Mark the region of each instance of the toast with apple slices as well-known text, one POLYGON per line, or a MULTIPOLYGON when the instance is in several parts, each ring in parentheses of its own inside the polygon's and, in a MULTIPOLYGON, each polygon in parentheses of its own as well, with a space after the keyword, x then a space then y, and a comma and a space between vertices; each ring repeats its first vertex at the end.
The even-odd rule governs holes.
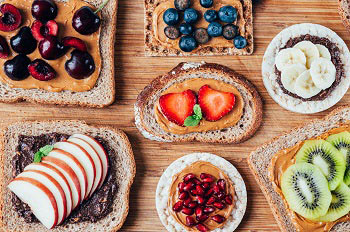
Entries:
POLYGON ((178 142, 195 141, 215 143, 239 143, 251 138, 259 127, 262 121, 262 100, 255 86, 245 78, 229 68, 218 64, 201 62, 203 63, 181 63, 168 73, 155 79, 140 93, 134 106, 135 116, 135 124, 144 137, 153 140, 164 142, 178 142), (174 84, 179 83, 192 78, 215 79, 233 85, 239 91, 243 98, 244 104, 243 115, 236 125, 222 130, 203 132, 198 132, 182 135, 172 134, 164 131, 157 122, 154 112, 154 106, 164 91, 174 84))
MULTIPOLYGON (((52 194, 52 190, 56 186, 53 184, 46 186, 39 181, 35 180, 31 184, 27 181, 34 179, 29 177, 19 177, 12 180, 12 167, 11 162, 16 150, 19 135, 36 136, 46 133, 54 132, 64 134, 75 134, 75 137, 84 137, 90 140, 89 144, 93 147, 98 154, 101 160, 102 168, 106 163, 108 166, 107 155, 103 148, 93 137, 99 137, 109 144, 108 146, 112 151, 113 162, 108 165, 113 165, 117 179, 118 191, 114 198, 113 205, 113 211, 103 218, 94 223, 88 222, 81 222, 64 226, 59 226, 53 229, 56 231, 87 231, 91 230, 98 231, 115 231, 119 229, 123 223, 128 212, 128 197, 130 189, 135 173, 135 164, 130 144, 123 132, 112 128, 87 126, 84 122, 74 121, 53 121, 49 122, 22 122, 11 125, 3 129, 0 137, 1 141, 0 143, 3 155, 0 164, 0 168, 2 175, 0 175, 1 184, 0 191, 0 229, 6 231, 47 231, 43 224, 37 223, 26 223, 23 218, 18 217, 17 213, 10 204, 4 204, 4 202, 11 202, 11 198, 14 196, 6 186, 12 181, 14 191, 19 191, 19 196, 23 201, 34 202, 37 207, 39 207, 37 217, 44 219, 45 226, 50 228, 59 223, 59 214, 65 211, 58 210, 57 197, 65 198, 68 203, 70 197, 70 193, 66 194, 63 186, 57 195, 52 194), (34 189, 30 191, 23 192, 23 189, 34 189), (41 196, 40 201, 36 202, 37 196, 41 196)), ((51 182, 62 183, 71 186, 77 186, 72 179, 74 171, 71 167, 67 166, 58 170, 59 165, 54 166, 55 162, 42 162, 28 165, 23 173, 29 173, 29 176, 39 175, 34 173, 39 173, 43 176, 51 176, 51 182), (55 173, 55 168, 63 174, 58 177, 55 173), (68 170, 70 168, 72 173, 65 173, 60 170, 68 170)), ((75 177, 75 183, 79 183, 78 177, 75 177)), ((49 153, 58 152, 56 148, 49 153)), ((73 189, 70 200, 73 201, 73 189)), ((101 170, 102 176, 107 171, 101 170)), ((100 179, 96 178, 96 182, 100 183, 100 179)), ((65 212, 69 212, 68 205, 65 212)), ((85 171, 84 167, 79 169, 85 171)), ((43 159, 51 156, 50 154, 43 159)))

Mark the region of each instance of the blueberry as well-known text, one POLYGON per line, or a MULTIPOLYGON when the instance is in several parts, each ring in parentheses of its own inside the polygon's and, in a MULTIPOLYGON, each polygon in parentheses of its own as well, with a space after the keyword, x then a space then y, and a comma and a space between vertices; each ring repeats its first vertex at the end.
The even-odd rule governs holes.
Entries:
POLYGON ((237 18, 237 10, 233 7, 229 5, 226 6, 222 7, 221 7, 218 14, 219 18, 222 22, 229 23, 233 23, 237 18))
POLYGON ((192 34, 194 30, 192 25, 187 23, 182 23, 179 28, 181 34, 186 35, 192 34))
POLYGON ((197 29, 196 29, 194 33, 194 37, 199 44, 204 44, 208 42, 210 38, 208 33, 206 29, 204 28, 199 28, 197 29))
POLYGON ((247 45, 247 41, 244 37, 240 36, 236 36, 234 39, 234 46, 238 49, 242 49, 246 47, 247 45))
POLYGON ((230 24, 228 24, 223 27, 223 37, 228 40, 231 40, 238 35, 238 27, 236 25, 230 24))
POLYGON ((183 11, 190 7, 191 3, 191 0, 174 0, 174 4, 176 9, 180 11, 183 11))
POLYGON ((217 12, 214 10, 207 10, 204 14, 204 18, 206 21, 210 23, 214 21, 218 18, 217 12))
POLYGON ((166 10, 163 15, 163 19, 166 24, 170 25, 174 25, 178 23, 179 21, 179 16, 178 11, 174 8, 170 8, 166 10))
POLYGON ((185 10, 184 15, 184 21, 187 23, 192 24, 198 21, 199 17, 199 16, 198 12, 194 9, 193 8, 189 8, 185 10))
POLYGON ((167 38, 174 40, 180 37, 180 33, 179 29, 178 29, 174 26, 168 26, 164 28, 164 32, 167 38))
POLYGON ((181 37, 179 44, 180 49, 185 52, 190 52, 196 48, 197 47, 197 43, 194 37, 189 35, 184 35, 186 36, 181 37))
POLYGON ((212 37, 218 37, 222 35, 222 33, 223 29, 221 24, 217 22, 213 22, 211 23, 210 23, 207 30, 209 35, 212 37))
POLYGON ((213 6, 213 0, 200 0, 200 5, 205 8, 209 8, 213 6))

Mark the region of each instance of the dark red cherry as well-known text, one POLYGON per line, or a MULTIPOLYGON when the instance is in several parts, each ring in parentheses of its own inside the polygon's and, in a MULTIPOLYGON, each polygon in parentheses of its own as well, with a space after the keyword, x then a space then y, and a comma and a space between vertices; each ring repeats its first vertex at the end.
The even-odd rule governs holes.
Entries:
POLYGON ((31 11, 34 18, 43 22, 49 21, 50 20, 54 20, 56 17, 58 12, 56 4, 51 0, 34 0, 33 2, 31 11))
POLYGON ((86 52, 87 50, 87 46, 84 41, 78 38, 74 37, 66 36, 68 37, 64 37, 62 40, 63 45, 67 47, 72 47, 78 49, 78 50, 86 52))
POLYGON ((22 17, 19 10, 14 6, 10 4, 2 4, 0 7, 0 11, 2 15, 0 18, 0 31, 2 31, 7 32, 16 30, 20 25, 22 21, 22 17))
POLYGON ((56 77, 56 73, 54 69, 46 62, 45 61, 40 59, 35 59, 28 67, 28 69, 31 76, 36 79, 42 81, 48 81, 53 79, 56 77))
POLYGON ((40 41, 39 46, 39 51, 42 57, 47 60, 54 60, 59 58, 64 55, 67 51, 67 47, 64 46, 56 37, 48 35, 44 39, 40 41))
POLYGON ((88 77, 94 73, 95 69, 95 64, 93 58, 89 53, 80 51, 76 49, 71 53, 71 59, 66 62, 65 64, 65 68, 69 75, 77 79, 83 79, 88 77))
POLYGON ((57 36, 58 34, 58 25, 56 21, 52 20, 49 21, 45 24, 38 20, 35 20, 32 25, 31 28, 32 33, 34 38, 38 41, 40 42, 42 40, 47 36, 49 35, 53 36, 57 36))
POLYGON ((0 58, 7 58, 10 54, 10 49, 6 40, 3 36, 0 36, 0 58))
POLYGON ((25 26, 20 29, 17 35, 16 35, 10 39, 10 43, 12 48, 16 53, 25 54, 29 54, 33 52, 36 48, 37 46, 37 42, 33 36, 29 27, 25 26))
POLYGON ((20 81, 25 79, 29 76, 28 65, 29 65, 31 61, 30 60, 27 56, 23 54, 20 54, 10 60, 7 60, 4 64, 4 70, 6 75, 11 79, 15 81, 20 81))
POLYGON ((101 24, 101 20, 100 18, 90 7, 84 6, 76 11, 73 17, 72 24, 73 28, 79 33, 83 35, 88 35, 92 34, 98 30, 101 24))

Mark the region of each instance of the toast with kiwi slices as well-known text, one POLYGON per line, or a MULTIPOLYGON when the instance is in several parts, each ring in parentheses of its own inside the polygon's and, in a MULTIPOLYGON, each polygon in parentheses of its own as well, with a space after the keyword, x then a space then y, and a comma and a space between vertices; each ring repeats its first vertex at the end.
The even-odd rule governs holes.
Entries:
POLYGON ((350 106, 344 106, 336 109, 324 118, 315 120, 300 127, 295 128, 288 132, 260 146, 248 156, 248 164, 268 202, 281 231, 314 231, 318 229, 325 231, 350 231, 349 213, 350 209, 350 185, 349 170, 350 164, 349 160, 350 154, 350 106))

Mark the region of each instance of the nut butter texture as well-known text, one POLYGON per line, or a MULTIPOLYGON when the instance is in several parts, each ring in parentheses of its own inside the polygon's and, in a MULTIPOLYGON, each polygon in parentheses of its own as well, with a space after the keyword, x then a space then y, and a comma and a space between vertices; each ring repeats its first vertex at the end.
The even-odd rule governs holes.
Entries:
MULTIPOLYGON (((82 92, 87 91, 93 88, 99 76, 101 68, 101 59, 99 46, 100 34, 100 30, 92 35, 84 36, 75 31, 72 26, 72 18, 76 10, 77 10, 83 6, 91 6, 87 3, 81 0, 69 0, 66 2, 61 2, 55 1, 58 8, 58 14, 55 20, 59 26, 59 37, 72 36, 82 39, 88 45, 88 51, 92 56, 94 60, 96 68, 94 73, 86 79, 78 80, 71 77, 69 75, 65 70, 65 62, 70 59, 71 55, 70 54, 73 49, 71 49, 63 56, 56 60, 44 60, 47 62, 54 68, 57 74, 55 79, 48 81, 40 81, 30 76, 26 79, 21 81, 14 81, 7 77, 4 71, 4 63, 8 60, 14 58, 17 54, 13 51, 11 51, 11 55, 6 59, 0 59, 0 80, 8 85, 12 88, 33 89, 43 89, 54 92, 59 92, 65 90, 69 90, 75 92, 82 92)), ((20 28, 11 32, 0 32, 0 35, 4 36, 9 43, 11 37, 15 36, 21 27, 27 26, 31 27, 34 20, 35 20, 31 14, 31 8, 33 0, 23 0, 19 1, 13 0, 7 0, 2 3, 9 3, 17 7, 20 11, 22 15, 22 23, 20 28)), ((43 59, 40 54, 38 48, 33 52, 27 56, 33 61, 38 58, 43 59)))
POLYGON ((182 92, 188 89, 192 90, 198 94, 199 89, 204 85, 208 85, 212 88, 216 90, 233 93, 235 96, 235 104, 232 111, 218 121, 212 122, 208 121, 203 118, 197 126, 187 127, 183 127, 169 121, 162 113, 158 102, 154 107, 156 119, 161 128, 166 131, 175 134, 186 134, 194 132, 204 132, 214 130, 219 130, 233 126, 240 120, 243 114, 244 101, 239 91, 233 86, 224 82, 212 79, 198 78, 193 78, 180 83, 175 84, 171 86, 160 95, 164 95, 170 93, 177 93, 182 92))
MULTIPOLYGON (((295 163, 295 157, 297 153, 300 149, 304 143, 304 141, 301 141, 294 146, 286 149, 282 150, 275 154, 271 161, 269 168, 269 176, 273 186, 275 190, 281 197, 292 219, 293 223, 299 231, 327 232, 331 230, 333 226, 340 222, 350 221, 350 216, 348 214, 341 218, 333 222, 322 222, 312 221, 305 218, 299 215, 290 209, 287 202, 284 197, 281 188, 281 178, 283 174, 287 168, 295 163)), ((342 126, 331 130, 313 139, 327 139, 331 135, 339 133, 346 131, 350 131, 350 125, 344 125, 342 126)))
MULTIPOLYGON (((163 13, 169 8, 175 8, 173 0, 159 0, 158 5, 155 9, 153 13, 153 21, 152 26, 155 39, 159 41, 163 45, 169 48, 179 48, 179 39, 173 40, 167 38, 164 32, 164 28, 168 25, 163 21, 163 13)), ((243 6, 239 0, 216 0, 211 8, 217 11, 223 6, 230 5, 236 8, 238 16, 236 22, 233 23, 238 26, 240 34, 243 35, 245 34, 245 26, 246 22, 243 16, 243 6)), ((234 47, 232 40, 227 40, 222 37, 217 37, 211 39, 208 43, 199 45, 196 49, 191 52, 195 52, 200 49, 206 47, 215 47, 219 48, 228 47, 234 47)), ((209 24, 203 17, 204 14, 207 9, 202 7, 199 0, 193 1, 190 2, 192 3, 190 7, 195 9, 199 12, 200 16, 198 22, 194 24, 196 28, 207 28, 209 24)))
MULTIPOLYGON (((210 163, 201 161, 193 163, 185 168, 180 172, 174 176, 173 175, 173 180, 171 185, 169 189, 169 193, 168 206, 169 210, 177 222, 184 226, 187 231, 199 231, 194 227, 190 227, 186 226, 186 215, 180 212, 177 213, 173 211, 172 207, 178 200, 178 184, 183 181, 184 176, 189 173, 193 173, 195 175, 199 178, 200 174, 204 172, 213 176, 216 178, 215 182, 219 179, 224 179, 226 182, 226 192, 230 194, 234 197, 235 193, 234 187, 232 182, 227 175, 218 168, 210 163)), ((227 205, 225 209, 219 210, 217 209, 209 215, 212 216, 218 214, 222 216, 227 220, 231 214, 235 206, 235 202, 231 205, 227 205)), ((209 230, 214 230, 214 229, 223 227, 225 223, 219 224, 215 222, 209 217, 203 224, 208 227, 209 230)))

